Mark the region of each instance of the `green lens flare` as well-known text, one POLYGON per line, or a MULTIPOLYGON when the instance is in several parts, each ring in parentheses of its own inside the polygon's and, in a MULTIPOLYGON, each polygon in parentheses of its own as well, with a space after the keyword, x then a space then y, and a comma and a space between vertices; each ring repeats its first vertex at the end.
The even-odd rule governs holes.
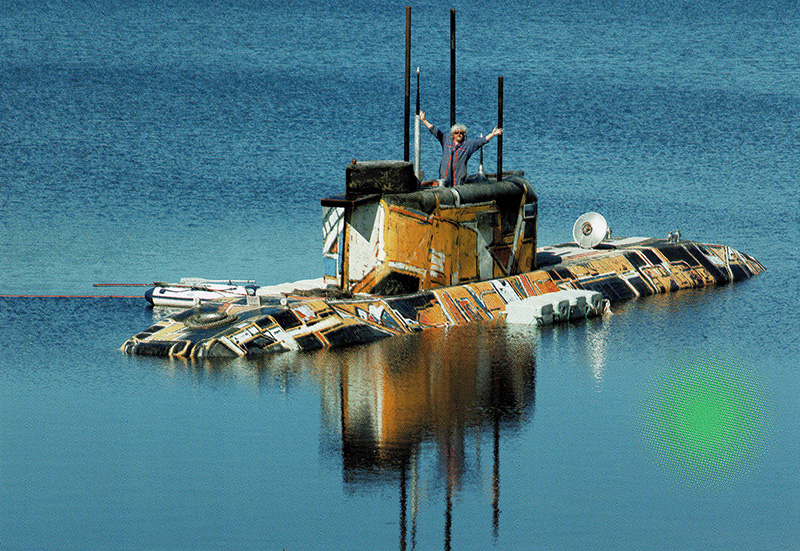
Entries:
POLYGON ((726 362, 710 360, 698 360, 677 368, 656 380, 646 401, 644 411, 644 436, 661 462, 677 474, 698 485, 716 485, 739 475, 748 469, 762 449, 766 424, 765 400, 762 392, 754 378, 726 362))

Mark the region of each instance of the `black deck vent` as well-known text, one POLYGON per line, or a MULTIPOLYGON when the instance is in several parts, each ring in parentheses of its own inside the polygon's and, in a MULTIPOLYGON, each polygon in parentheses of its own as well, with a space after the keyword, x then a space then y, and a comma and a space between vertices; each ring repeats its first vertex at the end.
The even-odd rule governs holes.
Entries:
POLYGON ((388 194, 409 193, 417 190, 418 181, 414 173, 413 163, 402 161, 393 161, 354 161, 346 167, 346 197, 351 198, 364 195, 375 194, 388 194))

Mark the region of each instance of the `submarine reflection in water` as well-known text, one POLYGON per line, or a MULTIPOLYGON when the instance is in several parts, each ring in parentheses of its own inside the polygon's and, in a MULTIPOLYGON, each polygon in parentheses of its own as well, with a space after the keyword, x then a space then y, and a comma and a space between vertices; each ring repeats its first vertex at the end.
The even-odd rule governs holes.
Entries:
POLYGON ((434 446, 438 462, 437 482, 445 486, 445 548, 449 547, 453 491, 459 490, 466 473, 471 481, 488 478, 481 470, 481 441, 493 451, 491 464, 493 527, 496 537, 499 524, 500 469, 499 450, 501 437, 516 432, 533 413, 535 400, 535 359, 536 341, 529 331, 499 324, 477 323, 465 326, 437 329, 368 346, 319 354, 325 357, 327 374, 340 373, 338 388, 333 384, 324 384, 323 400, 331 432, 341 437, 340 450, 345 484, 352 489, 377 485, 400 485, 401 550, 406 544, 409 515, 413 524, 418 506, 417 487, 420 467, 418 461, 422 447, 434 446))

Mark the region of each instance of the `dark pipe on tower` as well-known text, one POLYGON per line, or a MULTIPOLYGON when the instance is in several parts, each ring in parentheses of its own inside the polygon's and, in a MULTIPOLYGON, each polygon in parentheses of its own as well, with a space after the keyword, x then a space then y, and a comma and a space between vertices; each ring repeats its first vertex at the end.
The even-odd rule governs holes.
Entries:
MULTIPOLYGON (((503 76, 498 76, 498 108, 497 127, 502 129, 503 125, 503 76)), ((502 180, 502 157, 503 135, 501 134, 496 138, 498 139, 497 146, 497 181, 502 180)))
POLYGON ((456 42, 455 9, 451 9, 450 14, 450 78, 450 126, 456 125, 456 42))
POLYGON ((411 7, 407 5, 406 10, 405 33, 406 33, 405 42, 405 102, 404 125, 404 161, 408 162, 410 154, 409 137, 410 107, 410 90, 411 44, 411 7))

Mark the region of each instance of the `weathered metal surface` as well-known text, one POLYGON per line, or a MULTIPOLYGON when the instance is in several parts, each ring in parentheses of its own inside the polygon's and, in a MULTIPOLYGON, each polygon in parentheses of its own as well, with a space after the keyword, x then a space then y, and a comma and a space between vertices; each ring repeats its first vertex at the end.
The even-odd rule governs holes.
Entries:
POLYGON ((369 200, 327 198, 322 201, 325 274, 326 281, 354 293, 368 293, 385 295, 406 294, 422 290, 484 280, 526 272, 535 267, 537 198, 533 189, 520 173, 501 180, 482 180, 451 188, 429 189, 397 194, 371 195, 369 200))
POLYGON ((125 342, 121 349, 126 353, 198 359, 212 357, 257 355, 286 350, 306 350, 359 344, 395 335, 439 327, 481 321, 503 319, 508 302, 565 289, 585 289, 599 292, 611 302, 686 289, 724 284, 745 279, 766 270, 755 258, 726 246, 688 242, 670 243, 664 240, 635 238, 615 241, 601 249, 582 249, 572 244, 540 249, 540 257, 551 263, 536 271, 490 280, 428 290, 401 296, 385 297, 372 295, 346 300, 338 300, 288 295, 284 297, 262 297, 260 307, 247 306, 245 300, 204 305, 197 311, 191 309, 159 322, 125 342))

